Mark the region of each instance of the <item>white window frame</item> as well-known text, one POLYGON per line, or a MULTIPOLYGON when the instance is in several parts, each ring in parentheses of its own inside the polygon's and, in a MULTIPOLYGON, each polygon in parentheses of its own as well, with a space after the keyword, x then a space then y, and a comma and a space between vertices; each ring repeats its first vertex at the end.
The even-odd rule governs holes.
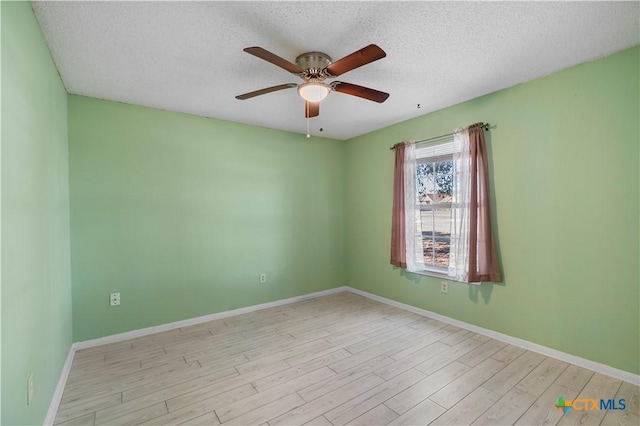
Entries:
MULTIPOLYGON (((416 168, 423 164, 450 161, 454 163, 454 150, 455 148, 453 135, 447 137, 429 144, 419 145, 415 146, 416 168)), ((448 266, 442 267, 428 265, 421 261, 416 263, 421 268, 410 271, 413 273, 447 279, 452 279, 448 274, 448 266)), ((424 258, 423 240, 420 228, 419 245, 417 239, 411 240, 407 239, 407 244, 414 242, 414 250, 416 254, 416 259, 419 255, 422 261, 424 258)), ((416 184, 416 190, 413 208, 419 218, 423 209, 419 199, 418 188, 416 184)), ((439 207, 452 209, 452 202, 446 203, 437 203, 439 207)), ((417 169, 415 175, 411 178, 417 180, 417 169)), ((416 223, 423 221, 416 217, 416 223)), ((455 178, 455 169, 453 172, 455 178)), ((451 211, 453 216, 453 209, 451 211)))

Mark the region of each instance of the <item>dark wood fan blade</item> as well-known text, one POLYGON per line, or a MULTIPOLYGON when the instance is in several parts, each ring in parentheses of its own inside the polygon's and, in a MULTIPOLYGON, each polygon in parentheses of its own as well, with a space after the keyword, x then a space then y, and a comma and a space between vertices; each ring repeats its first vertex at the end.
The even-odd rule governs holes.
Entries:
POLYGON ((359 67, 377 60, 384 58, 386 54, 381 48, 374 44, 372 44, 332 63, 326 67, 326 71, 333 76, 338 76, 359 67))
POLYGON ((359 97, 376 102, 381 103, 387 100, 390 94, 369 88, 349 83, 339 82, 333 82, 332 84, 333 90, 339 92, 359 97))
POLYGON ((244 51, 269 62, 286 70, 292 73, 297 74, 302 73, 304 70, 298 66, 260 47, 250 47, 243 49, 244 51))
POLYGON ((255 91, 250 92, 240 95, 236 96, 236 99, 245 100, 257 96, 285 89, 297 87, 297 84, 293 83, 287 83, 289 84, 284 84, 267 88, 262 89, 255 91))
POLYGON ((318 102, 313 103, 311 102, 305 102, 305 116, 306 118, 315 117, 319 115, 319 107, 320 103, 318 102))

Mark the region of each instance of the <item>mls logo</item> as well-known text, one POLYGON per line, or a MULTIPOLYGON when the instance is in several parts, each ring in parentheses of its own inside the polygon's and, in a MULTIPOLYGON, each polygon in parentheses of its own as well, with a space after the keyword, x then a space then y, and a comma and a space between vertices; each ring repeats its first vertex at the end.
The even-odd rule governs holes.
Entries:
POLYGON ((565 400, 561 395, 554 406, 560 410, 562 410, 564 415, 572 409, 577 411, 598 410, 626 410, 626 403, 625 399, 620 399, 616 401, 615 399, 599 399, 601 400, 584 398, 571 401, 565 400))
POLYGON ((572 405, 571 401, 565 401, 563 397, 561 395, 558 399, 557 404, 556 402, 555 407, 561 410, 563 410, 563 414, 565 414, 571 410, 572 406, 572 405))
POLYGON ((617 402, 617 407, 616 404, 616 400, 612 399, 608 399, 608 400, 601 399, 599 408, 602 410, 625 410, 626 408, 625 399, 619 399, 617 402))

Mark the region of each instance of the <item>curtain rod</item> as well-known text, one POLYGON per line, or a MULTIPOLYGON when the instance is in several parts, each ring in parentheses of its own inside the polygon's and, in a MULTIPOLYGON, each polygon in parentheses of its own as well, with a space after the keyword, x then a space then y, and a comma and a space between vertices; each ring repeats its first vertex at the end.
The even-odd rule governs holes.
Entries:
MULTIPOLYGON (((450 134, 445 134, 438 136, 418 141, 415 142, 416 144, 430 141, 454 135, 456 133, 448 133, 450 134)), ((483 122, 482 127, 486 131, 490 130, 489 129, 489 123, 484 123, 483 122)), ((388 149, 393 150, 395 149, 395 145, 393 146, 388 149)))

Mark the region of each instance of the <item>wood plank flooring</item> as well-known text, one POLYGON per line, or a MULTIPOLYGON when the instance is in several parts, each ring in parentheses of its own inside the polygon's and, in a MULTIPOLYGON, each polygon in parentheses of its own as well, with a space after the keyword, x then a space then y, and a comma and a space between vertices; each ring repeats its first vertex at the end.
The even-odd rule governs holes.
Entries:
POLYGON ((640 424, 640 392, 638 387, 609 377, 350 293, 341 293, 84 350, 76 353, 55 422, 59 425, 219 425, 385 425, 465 425, 640 424), (623 411, 570 411, 566 414, 554 407, 559 395, 569 400, 576 398, 626 398, 627 409, 623 411))

